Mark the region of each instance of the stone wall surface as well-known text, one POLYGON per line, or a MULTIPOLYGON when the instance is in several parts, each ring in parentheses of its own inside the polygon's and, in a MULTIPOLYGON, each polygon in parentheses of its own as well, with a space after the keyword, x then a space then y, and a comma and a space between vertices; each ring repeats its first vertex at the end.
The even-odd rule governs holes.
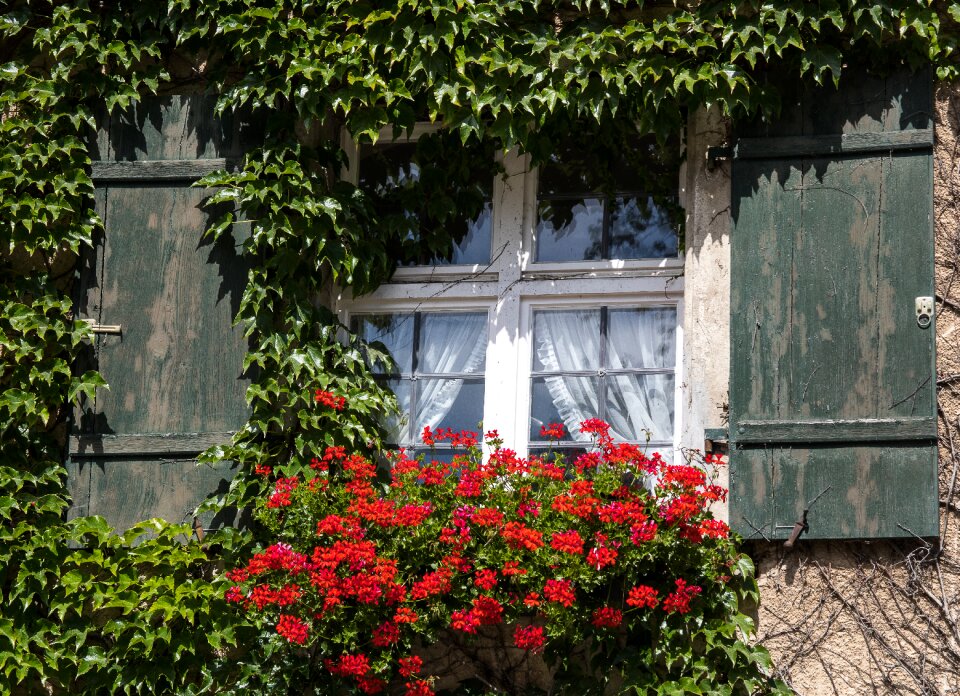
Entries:
POLYGON ((759 639, 770 649, 778 669, 799 695, 914 694, 935 695, 960 694, 960 485, 957 454, 960 443, 960 217, 960 85, 940 85, 936 98, 936 143, 934 155, 934 223, 936 239, 937 355, 939 402, 941 538, 932 542, 800 542, 791 553, 778 544, 757 544, 747 548, 757 563, 761 600, 758 615, 759 639))

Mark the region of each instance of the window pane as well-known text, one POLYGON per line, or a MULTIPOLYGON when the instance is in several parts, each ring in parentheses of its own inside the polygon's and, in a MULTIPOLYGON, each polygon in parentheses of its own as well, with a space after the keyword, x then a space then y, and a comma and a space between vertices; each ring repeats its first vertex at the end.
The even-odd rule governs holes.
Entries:
POLYGON ((391 190, 419 180, 419 166, 412 161, 416 150, 416 142, 401 142, 399 143, 385 143, 374 146, 361 147, 359 154, 359 186, 363 189, 382 196, 391 190))
POLYGON ((675 308, 619 309, 610 308, 608 315, 607 367, 614 369, 655 368, 674 368, 676 361, 675 330, 677 319, 675 308))
POLYGON ((590 438, 580 432, 580 423, 589 418, 597 417, 599 413, 599 377, 589 377, 554 376, 555 377, 535 377, 532 381, 530 437, 531 442, 544 441, 540 434, 540 428, 551 423, 561 423, 565 425, 569 440, 586 441, 590 438))
MULTIPOLYGON (((396 369, 403 374, 410 374, 412 370, 413 336, 414 330, 414 316, 410 314, 381 314, 379 315, 362 315, 354 317, 354 331, 366 341, 383 343, 396 363, 396 369)), ((383 372, 382 366, 378 366, 376 371, 383 372)))
POLYGON ((472 373, 483 372, 484 368, 487 342, 487 312, 459 313, 438 312, 422 314, 417 370, 418 374, 443 373, 472 373))
POLYGON ((538 372, 566 372, 598 369, 600 365, 600 310, 541 310, 533 313, 533 371, 538 372))
POLYGON ((443 259, 434 259, 433 264, 438 265, 463 264, 475 265, 490 263, 491 256, 492 204, 488 201, 477 218, 469 222, 466 235, 454 248, 452 257, 450 261, 443 259))
POLYGON ((643 442, 648 439, 658 441, 672 441, 674 417, 674 376, 670 374, 649 374, 645 375, 619 375, 606 377, 606 406, 607 420, 611 426, 611 433, 615 438, 643 442))
POLYGON ((388 432, 388 442, 395 444, 403 444, 411 442, 410 423, 410 416, 412 388, 412 382, 407 379, 392 379, 387 382, 387 387, 393 391, 397 397, 400 413, 389 418, 383 424, 388 432))
POLYGON ((531 446, 529 449, 529 457, 538 456, 548 461, 552 461, 555 454, 560 454, 563 458, 564 462, 567 466, 572 465, 577 458, 588 451, 586 447, 566 446, 562 445, 550 446, 539 445, 541 446, 531 446))
POLYGON ((583 135, 552 145, 554 152, 540 167, 538 175, 538 232, 535 262, 556 262, 613 259, 668 258, 678 254, 678 230, 674 222, 679 168, 680 149, 675 143, 660 147, 652 136, 641 136, 628 126, 612 137, 591 138, 583 135))
POLYGON ((657 206, 652 197, 618 197, 612 201, 610 223, 609 258, 633 259, 638 258, 664 258, 678 256, 678 235, 671 222, 669 214, 664 208, 657 206))
POLYGON ((603 203, 600 197, 568 200, 543 200, 539 202, 537 227, 536 260, 542 262, 596 260, 601 258, 603 223, 603 203))
MULTIPOLYGON (((417 142, 389 142, 360 148, 358 185, 363 189, 379 196, 388 196, 399 189, 408 188, 421 179, 421 168, 415 161, 417 150, 417 142)), ((466 229, 465 236, 454 247, 451 259, 437 258, 423 260, 429 265, 476 264, 489 263, 491 254, 492 206, 488 200, 478 215, 471 220, 462 219, 451 226, 461 230, 466 229)), ((463 183, 480 187, 486 197, 492 199, 492 180, 489 174, 490 166, 478 167, 471 180, 463 183)), ((401 211, 401 205, 407 209, 403 213, 412 220, 423 220, 420 209, 410 204, 413 191, 407 191, 406 196, 394 197, 395 206, 386 211, 396 213, 401 211)))
POLYGON ((420 379, 418 383, 417 414, 414 436, 418 442, 424 427, 428 425, 433 429, 440 427, 451 428, 456 431, 465 430, 478 431, 478 427, 483 418, 484 384, 482 380, 444 379, 420 379))
POLYGON ((586 165, 583 159, 583 148, 573 143, 573 147, 560 145, 556 153, 550 156, 550 159, 539 167, 537 178, 539 197, 574 195, 597 190, 599 186, 599 182, 596 178, 591 176, 590 167, 586 165))

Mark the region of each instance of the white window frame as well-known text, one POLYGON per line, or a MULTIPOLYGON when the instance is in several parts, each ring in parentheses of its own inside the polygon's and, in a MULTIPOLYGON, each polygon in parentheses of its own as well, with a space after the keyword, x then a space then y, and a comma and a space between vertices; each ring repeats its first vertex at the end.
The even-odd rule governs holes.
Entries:
MULTIPOLYGON (((398 268, 392 280, 369 294, 355 298, 347 288, 336 297, 336 310, 341 321, 348 326, 354 314, 487 309, 489 330, 485 369, 484 430, 497 429, 507 445, 525 456, 529 443, 530 393, 532 361, 531 330, 532 311, 545 308, 573 308, 675 306, 677 311, 674 410, 673 456, 678 459, 684 415, 682 406, 683 364, 683 258, 536 263, 532 261, 537 221, 537 172, 529 165, 529 157, 512 151, 498 157, 504 171, 493 184, 491 258, 490 264, 398 268)), ((358 147, 347 134, 342 143, 352 164, 344 177, 357 182, 358 147)), ((397 140, 407 141, 437 129, 437 125, 422 125, 397 140)), ((381 140, 393 141, 392 130, 381 131, 381 140)))

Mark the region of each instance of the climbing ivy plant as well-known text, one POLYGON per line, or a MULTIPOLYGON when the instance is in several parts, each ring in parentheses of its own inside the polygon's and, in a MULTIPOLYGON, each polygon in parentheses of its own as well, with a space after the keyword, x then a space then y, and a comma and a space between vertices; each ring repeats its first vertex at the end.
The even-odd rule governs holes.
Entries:
POLYGON ((377 448, 382 434, 374 416, 391 407, 392 398, 372 377, 368 364, 383 357, 350 339, 315 299, 334 284, 365 293, 387 279, 399 262, 450 252, 455 239, 443 225, 455 209, 476 199, 457 173, 496 149, 518 148, 540 158, 575 125, 603 140, 626 122, 664 138, 681 130, 686 113, 712 105, 734 118, 776 112, 780 100, 766 73, 836 82, 849 62, 932 64, 941 80, 957 77, 958 4, 917 0, 878 2, 611 2, 603 0, 397 0, 384 2, 287 0, 49 1, 9 0, 0 11, 0 534, 0 691, 197 692, 240 688, 272 646, 248 650, 258 629, 223 610, 216 563, 255 542, 256 531, 225 531, 204 542, 183 543, 187 529, 151 522, 117 536, 100 519, 63 520, 69 503, 62 449, 68 413, 79 396, 107 386, 96 372, 77 374, 70 368, 90 329, 74 319, 69 298, 73 261, 101 225, 94 212, 88 147, 98 109, 120 109, 150 94, 202 90, 217 93, 221 110, 250 109, 265 113, 265 139, 236 172, 212 174, 204 183, 220 187, 215 202, 230 203, 234 212, 211 230, 213 235, 242 233, 253 267, 237 319, 252 339, 247 364, 255 369, 249 422, 232 443, 204 455, 240 462, 241 471, 223 504, 243 505, 261 489, 255 466, 290 472, 327 445, 377 448), (432 225, 411 225, 374 197, 338 179, 345 162, 337 130, 344 127, 358 142, 374 142, 385 128, 402 133, 419 120, 440 121, 444 128, 423 149, 422 167, 437 173, 421 194, 437 201, 432 225), (336 428, 321 426, 308 404, 314 388, 335 390, 351 404, 336 428), (126 543, 148 531, 153 536, 134 547, 126 543))

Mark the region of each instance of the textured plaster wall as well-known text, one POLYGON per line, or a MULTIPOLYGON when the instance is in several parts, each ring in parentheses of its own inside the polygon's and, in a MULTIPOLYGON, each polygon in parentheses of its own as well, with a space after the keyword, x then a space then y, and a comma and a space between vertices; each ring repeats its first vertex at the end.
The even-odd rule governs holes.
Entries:
POLYGON ((952 453, 960 447, 960 285, 957 266, 960 252, 960 87, 940 86, 936 97, 935 205, 937 321, 937 360, 940 412, 941 541, 930 544, 923 542, 800 542, 792 553, 777 544, 758 544, 750 547, 758 568, 762 600, 757 614, 760 640, 771 650, 778 669, 799 694, 960 694, 960 552, 960 515, 956 461, 952 453))
MULTIPOLYGON (((681 447, 700 450, 704 449, 704 429, 725 427, 729 369, 730 203, 730 177, 728 164, 708 162, 706 155, 709 147, 724 144, 728 137, 728 125, 717 110, 700 110, 690 119, 686 144, 687 158, 682 176, 682 202, 687 213, 685 232, 684 302, 681 425, 681 447)), ((720 469, 718 482, 727 486, 725 469, 720 469)), ((718 516, 726 519, 726 507, 716 510, 718 516)))

